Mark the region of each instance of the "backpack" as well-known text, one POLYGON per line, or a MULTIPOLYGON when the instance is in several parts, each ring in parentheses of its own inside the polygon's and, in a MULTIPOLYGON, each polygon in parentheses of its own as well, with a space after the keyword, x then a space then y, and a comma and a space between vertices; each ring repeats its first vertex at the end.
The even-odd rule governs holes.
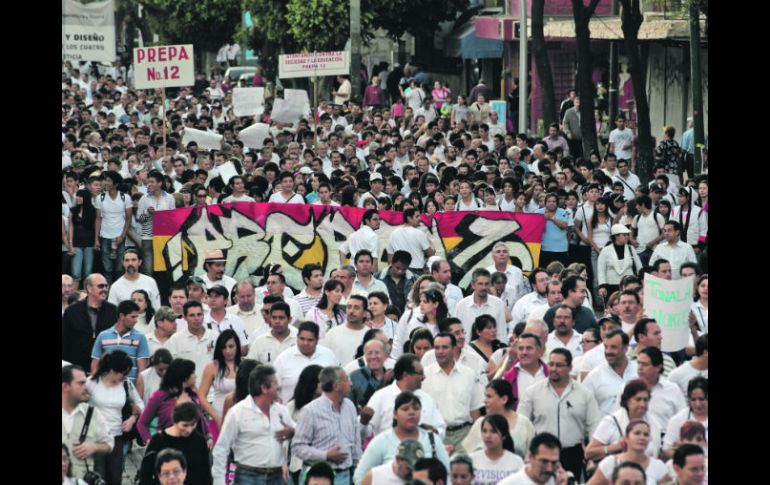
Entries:
MULTIPOLYGON (((106 196, 106 192, 102 191, 100 195, 100 202, 103 203, 104 203, 106 196)), ((125 202, 125 199, 126 195, 122 191, 118 191, 118 194, 119 192, 121 198, 121 202, 125 202)))

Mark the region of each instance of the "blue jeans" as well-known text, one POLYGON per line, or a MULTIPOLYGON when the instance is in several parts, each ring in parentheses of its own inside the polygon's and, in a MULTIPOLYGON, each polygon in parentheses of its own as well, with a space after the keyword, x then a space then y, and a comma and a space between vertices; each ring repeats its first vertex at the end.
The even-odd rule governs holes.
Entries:
POLYGON ((71 264, 72 268, 72 273, 71 275, 73 279, 78 281, 82 280, 92 272, 94 256, 94 247, 83 247, 85 248, 75 247, 75 252, 72 258, 71 264))
POLYGON ((124 270, 122 264, 124 254, 126 249, 125 240, 119 244, 115 251, 116 255, 115 259, 111 259, 112 248, 111 246, 113 239, 109 239, 100 237, 101 251, 101 258, 104 271, 104 276, 110 286, 114 281, 122 276, 124 270))
POLYGON ((234 480, 232 485, 284 485, 283 475, 280 472, 275 474, 267 475, 254 472, 238 468, 235 472, 234 480))

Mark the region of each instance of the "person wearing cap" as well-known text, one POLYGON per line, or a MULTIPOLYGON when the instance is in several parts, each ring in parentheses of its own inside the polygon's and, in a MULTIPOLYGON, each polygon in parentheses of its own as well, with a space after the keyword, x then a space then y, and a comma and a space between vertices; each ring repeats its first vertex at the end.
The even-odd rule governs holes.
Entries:
POLYGON ((374 172, 369 177, 370 190, 359 197, 358 207, 363 208, 365 200, 372 197, 376 202, 382 197, 389 197, 383 192, 384 184, 382 173, 374 172))
POLYGON ((180 316, 172 308, 165 306, 159 308, 154 317, 154 328, 145 334, 149 349, 149 353, 151 356, 160 348, 164 348, 170 338, 177 330, 177 320, 180 316))
POLYGON ((169 194, 162 190, 162 185, 164 181, 163 175, 159 171, 153 170, 147 175, 147 182, 148 194, 143 197, 139 202, 137 213, 137 221, 142 224, 142 232, 141 236, 142 242, 142 273, 146 275, 150 275, 154 272, 153 245, 153 220, 155 211, 172 210, 176 208, 175 199, 169 194))
POLYGON ((206 273, 200 277, 208 290, 217 285, 221 285, 227 290, 228 294, 231 293, 234 287, 237 283, 235 279, 225 274, 226 257, 221 249, 210 250, 205 253, 205 259, 203 264, 203 268, 206 273))
POLYGON ((411 477, 414 466, 417 460, 425 456, 425 451, 418 440, 403 440, 398 446, 394 459, 383 464, 370 469, 361 481, 361 485, 369 485, 392 484, 406 483, 411 477))
POLYGON ((229 301, 229 292, 222 285, 216 285, 209 288, 207 292, 208 296, 208 302, 210 310, 204 315, 204 326, 214 330, 217 334, 226 329, 231 329, 236 332, 240 340, 241 346, 241 354, 245 356, 248 352, 249 341, 244 323, 239 317, 227 311, 226 306, 229 301))
POLYGON ((598 294, 605 298, 617 290, 622 277, 628 275, 636 275, 642 267, 642 263, 634 248, 629 244, 630 230, 622 224, 614 224, 611 228, 611 237, 612 244, 605 246, 600 252, 596 268, 599 286, 598 294))

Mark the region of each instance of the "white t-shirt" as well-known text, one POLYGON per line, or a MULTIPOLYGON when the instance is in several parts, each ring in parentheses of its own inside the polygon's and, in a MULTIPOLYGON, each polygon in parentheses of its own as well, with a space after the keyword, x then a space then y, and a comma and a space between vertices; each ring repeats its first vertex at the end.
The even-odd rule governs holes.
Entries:
POLYGON ((425 265, 425 260, 424 251, 430 247, 430 244, 425 233, 416 228, 409 226, 405 226, 397 229, 392 233, 387 249, 388 253, 391 254, 398 250, 404 250, 410 253, 412 257, 410 268, 423 268, 425 265))
POLYGON ((623 159, 630 160, 631 156, 631 148, 623 150, 626 145, 632 145, 634 137, 633 133, 630 129, 626 128, 622 130, 615 129, 610 132, 609 142, 614 144, 617 159, 623 159))
POLYGON ((698 370, 693 367, 690 362, 685 362, 670 373, 668 377, 669 381, 679 386, 685 398, 687 397, 687 387, 691 379, 700 376, 704 377, 708 379, 708 369, 702 370, 698 370))
POLYGON ((632 222, 632 228, 638 229, 637 241, 639 242, 639 246, 638 251, 640 252, 645 250, 648 243, 658 237, 662 231, 665 220, 661 214, 650 213, 647 217, 640 214, 635 217, 632 222))
POLYGON ((124 228, 126 215, 125 210, 132 208, 131 196, 118 192, 114 201, 108 193, 103 193, 94 199, 94 207, 101 210, 102 219, 101 224, 100 236, 107 239, 112 239, 120 236, 124 228))
POLYGON ((346 325, 340 325, 329 330, 321 341, 321 344, 333 351, 340 365, 346 364, 355 359, 357 350, 363 340, 364 334, 370 329, 365 326, 361 329, 357 330, 353 330, 346 325))
POLYGON ((108 302, 117 306, 120 302, 131 299, 132 293, 137 290, 145 290, 149 295, 153 306, 156 310, 161 307, 160 293, 155 280, 151 277, 139 273, 138 279, 131 281, 124 276, 114 282, 109 291, 108 302))
POLYGON ((277 203, 306 204, 303 198, 300 194, 294 193, 287 199, 283 196, 281 192, 278 192, 271 195, 268 202, 277 203))
MULTIPOLYGON (((524 467, 516 473, 509 476, 499 482, 498 481, 498 485, 539 485, 531 479, 527 474, 526 467, 524 467)), ((556 485, 555 479, 551 477, 544 485, 556 485)))
POLYGON ((494 485, 510 475, 524 468, 524 462, 519 456, 505 449, 502 456, 496 460, 491 460, 482 449, 469 455, 473 461, 474 475, 473 485, 494 485))

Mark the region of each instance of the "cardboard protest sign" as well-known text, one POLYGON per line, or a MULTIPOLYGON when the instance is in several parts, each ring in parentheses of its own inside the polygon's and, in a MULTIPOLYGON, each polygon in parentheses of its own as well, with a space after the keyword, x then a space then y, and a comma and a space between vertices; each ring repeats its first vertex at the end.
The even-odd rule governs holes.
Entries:
POLYGON ((195 83, 194 75, 193 44, 179 45, 144 47, 135 48, 133 62, 134 82, 136 89, 149 89, 163 87, 191 86, 195 83))
POLYGON ((78 1, 70 0, 62 0, 62 60, 79 61, 92 61, 110 64, 116 60, 116 45, 115 4, 114 0, 84 4, 78 1))
POLYGON ((199 147, 211 150, 217 150, 221 149, 221 142, 224 136, 217 134, 191 128, 185 128, 182 139, 182 144, 187 145, 190 141, 195 141, 199 147))
POLYGON ((237 138, 245 144, 249 149, 260 149, 263 147, 263 143, 266 138, 270 137, 269 125, 264 123, 256 123, 242 130, 238 133, 237 138))
POLYGON ((645 273, 644 286, 644 308, 647 316, 656 320, 662 331, 662 351, 669 352, 681 350, 687 346, 690 333, 688 318, 693 300, 693 277, 676 280, 667 280, 645 273))
POLYGON ((233 113, 237 116, 257 116, 261 115, 264 109, 264 87, 250 87, 248 88, 235 88, 233 91, 232 105, 233 103, 233 113))

